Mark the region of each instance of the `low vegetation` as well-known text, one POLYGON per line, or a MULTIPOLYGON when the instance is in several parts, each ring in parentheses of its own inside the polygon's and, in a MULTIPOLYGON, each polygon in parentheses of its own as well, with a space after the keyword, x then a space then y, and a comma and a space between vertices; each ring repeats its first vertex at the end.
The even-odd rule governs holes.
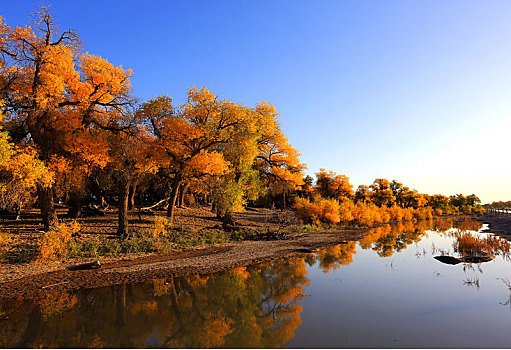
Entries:
POLYGON ((509 256, 511 248, 510 242, 497 236, 489 236, 481 237, 469 231, 464 231, 458 230, 453 233, 455 240, 453 244, 454 251, 461 254, 463 256, 500 255, 505 257, 509 256))

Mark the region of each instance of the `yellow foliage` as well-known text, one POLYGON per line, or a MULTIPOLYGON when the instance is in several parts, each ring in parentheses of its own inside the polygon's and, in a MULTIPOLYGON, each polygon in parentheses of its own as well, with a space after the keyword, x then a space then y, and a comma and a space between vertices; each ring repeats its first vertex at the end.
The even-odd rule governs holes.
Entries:
POLYGON ((188 172, 196 176, 207 175, 216 176, 225 174, 229 168, 229 162, 226 161, 221 153, 213 151, 211 152, 201 151, 198 155, 192 158, 189 163, 189 167, 188 172))
POLYGON ((6 134, 0 130, 0 172, 1 176, 0 183, 0 206, 4 208, 11 208, 21 202, 27 204, 33 200, 33 193, 36 189, 37 185, 41 185, 45 187, 51 186, 54 181, 54 173, 48 169, 42 161, 38 159, 38 153, 33 147, 16 147, 9 143, 6 134))
POLYGON ((404 208, 403 211, 403 220, 408 221, 412 220, 414 212, 413 213, 413 208, 404 208))
POLYGON ((342 265, 350 265, 353 261, 353 255, 356 254, 356 246, 355 242, 350 242, 346 244, 341 244, 333 247, 322 250, 318 253, 316 258, 319 260, 319 267, 326 273, 332 270, 336 270, 342 265))
MULTIPOLYGON (((336 225, 341 222, 346 223, 354 223, 363 226, 373 226, 374 224, 387 223, 393 221, 411 220, 414 209, 405 209, 395 206, 389 208, 385 206, 379 207, 372 203, 359 202, 355 204, 348 200, 340 203, 333 199, 325 199, 318 197, 311 201, 305 198, 298 198, 295 202, 294 208, 297 210, 297 214, 304 222, 318 225, 324 223, 336 225)), ((428 217, 432 212, 430 208, 422 208, 422 210, 417 212, 428 217)))
POLYGON ((339 175, 332 171, 327 172, 325 169, 320 169, 320 171, 316 173, 317 180, 317 184, 316 189, 320 195, 326 198, 331 198, 336 199, 342 202, 352 197, 353 195, 353 185, 350 184, 349 179, 346 175, 339 175))
POLYGON ((388 223, 391 219, 390 209, 388 207, 384 206, 383 205, 380 209, 380 214, 381 222, 386 223, 388 223))
POLYGON ((390 219, 393 221, 397 221, 398 222, 403 220, 404 216, 404 209, 396 205, 393 205, 393 206, 389 208, 390 219))
POLYGON ((429 219, 429 220, 433 218, 433 209, 430 207, 420 207, 415 209, 414 210, 414 215, 417 219, 426 220, 424 219, 429 219))
POLYGON ((322 199, 318 204, 320 206, 321 210, 321 214, 320 219, 325 222, 331 224, 337 224, 341 221, 340 220, 339 210, 340 212, 339 203, 335 200, 322 199))
POLYGON ((153 238, 159 238, 167 234, 170 223, 167 217, 157 216, 154 219, 153 225, 151 233, 153 238))
POLYGON ((341 220, 339 203, 336 200, 319 198, 315 202, 311 202, 307 199, 303 198, 299 198, 295 203, 294 207, 297 211, 297 215, 305 222, 318 225, 322 222, 330 224, 338 224, 341 220))
POLYGON ((44 164, 44 163, 37 158, 37 152, 31 148, 27 148, 23 150, 17 149, 9 161, 7 166, 7 170, 10 171, 12 178, 20 187, 31 189, 35 189, 36 185, 40 184, 44 186, 49 186, 53 183, 54 175, 44 164))
POLYGON ((372 226, 374 223, 374 217, 372 214, 371 210, 370 205, 362 202, 357 202, 354 207, 353 212, 354 221, 359 224, 365 226, 372 226))
POLYGON ((354 208, 354 205, 352 201, 344 201, 340 203, 339 208, 339 214, 341 222, 350 222, 354 220, 353 212, 354 208))
POLYGON ((248 272, 246 267, 238 267, 233 269, 233 273, 239 277, 240 279, 245 280, 250 276, 250 273, 248 272))
POLYGON ((53 260, 63 258, 67 255, 68 245, 72 237, 72 235, 80 231, 80 226, 78 222, 74 221, 68 224, 59 223, 51 227, 49 231, 44 234, 39 243, 40 247, 40 258, 44 260, 53 260))

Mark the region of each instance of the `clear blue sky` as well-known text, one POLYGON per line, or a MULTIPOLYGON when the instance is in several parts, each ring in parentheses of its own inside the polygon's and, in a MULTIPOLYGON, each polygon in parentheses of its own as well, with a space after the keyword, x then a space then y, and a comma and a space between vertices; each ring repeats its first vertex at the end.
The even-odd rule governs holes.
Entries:
MULTIPOLYGON (((477 193, 484 202, 511 199, 511 164, 508 151, 511 127, 511 1, 505 1, 241 1, 51 1, 51 7, 61 28, 78 30, 86 50, 136 72, 132 82, 136 96, 143 100, 165 93, 182 103, 189 85, 205 86, 222 97, 253 106, 258 100, 266 100, 274 104, 281 114, 280 122, 291 143, 300 150, 311 174, 322 167, 348 175, 355 186, 371 183, 377 177, 397 179, 409 186, 430 194, 477 193)), ((0 0, 0 13, 10 25, 26 25, 39 2, 0 0)))

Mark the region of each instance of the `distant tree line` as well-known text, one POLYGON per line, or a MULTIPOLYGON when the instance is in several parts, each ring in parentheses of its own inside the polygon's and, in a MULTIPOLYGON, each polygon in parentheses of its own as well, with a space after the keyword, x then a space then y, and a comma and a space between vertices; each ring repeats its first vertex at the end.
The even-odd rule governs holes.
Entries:
POLYGON ((310 175, 305 178, 301 193, 301 198, 297 199, 294 205, 300 217, 306 222, 317 224, 322 223, 337 224, 341 223, 356 224, 370 226, 376 223, 395 221, 410 220, 414 218, 423 219, 430 218, 434 215, 453 214, 480 214, 484 212, 484 208, 480 204, 480 199, 474 194, 466 196, 461 194, 447 196, 439 194, 431 195, 420 193, 416 190, 412 190, 396 180, 390 181, 383 178, 378 178, 370 185, 360 185, 355 192, 346 175, 339 175, 332 171, 321 169, 316 174, 316 183, 310 175))

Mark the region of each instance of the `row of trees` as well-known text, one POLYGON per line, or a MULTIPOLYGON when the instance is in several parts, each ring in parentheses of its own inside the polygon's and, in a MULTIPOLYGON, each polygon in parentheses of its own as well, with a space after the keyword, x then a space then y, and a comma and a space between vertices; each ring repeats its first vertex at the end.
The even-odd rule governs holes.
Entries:
POLYGON ((331 224, 346 223, 354 223, 366 226, 371 226, 376 223, 382 223, 393 221, 411 220, 413 218, 423 219, 430 218, 434 215, 465 213, 467 214, 480 213, 484 211, 477 196, 473 194, 468 196, 460 194, 448 197, 440 194, 432 195, 420 193, 416 190, 412 190, 395 180, 391 181, 381 178, 376 179, 369 186, 360 185, 355 192, 347 176, 322 169, 316 173, 316 185, 311 177, 304 178, 303 197, 296 200, 294 206, 301 218, 306 222, 317 224, 322 222, 331 224))
POLYGON ((511 201, 494 201, 494 202, 487 204, 483 205, 487 208, 491 209, 506 210, 510 210, 511 208, 511 201))
POLYGON ((82 52, 78 35, 71 29, 60 34, 48 9, 42 8, 35 27, 10 27, 0 18, 0 104, 3 122, 0 144, 1 205, 6 209, 28 203, 36 194, 46 230, 58 221, 53 199, 60 198, 70 205, 70 216, 80 216, 81 201, 93 192, 97 199, 110 191, 116 194, 119 210, 119 234, 128 235, 128 204, 141 182, 157 188, 168 201, 168 215, 172 223, 178 193, 191 189, 196 193, 206 193, 213 202, 219 216, 227 223, 232 223, 232 214, 248 199, 255 199, 266 189, 276 193, 291 190, 302 184, 304 164, 299 162, 297 150, 291 146, 277 123, 278 114, 273 105, 263 101, 252 107, 219 98, 207 89, 189 88, 187 102, 176 107, 170 97, 162 95, 141 104, 132 96, 130 85, 132 71, 112 64, 101 57, 82 52))

